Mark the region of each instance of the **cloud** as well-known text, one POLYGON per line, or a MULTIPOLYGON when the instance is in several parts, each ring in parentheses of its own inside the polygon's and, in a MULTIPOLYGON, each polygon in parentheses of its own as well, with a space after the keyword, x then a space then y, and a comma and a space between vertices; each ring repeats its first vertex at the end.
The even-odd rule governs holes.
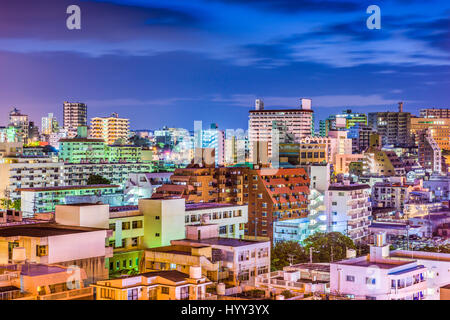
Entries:
MULTIPOLYGON (((353 107, 376 106, 384 106, 397 103, 398 101, 394 99, 387 99, 378 94, 362 95, 354 95, 351 94, 347 95, 325 95, 308 97, 304 97, 312 99, 313 108, 353 107)), ((247 94, 239 94, 226 97, 219 95, 217 95, 211 98, 211 101, 216 102, 225 103, 236 106, 245 107, 252 107, 256 98, 263 98, 265 105, 268 109, 280 107, 297 108, 300 106, 300 97, 280 97, 276 96, 258 97, 257 95, 247 94)), ((407 102, 414 102, 412 101, 404 101, 407 102)))
POLYGON ((357 2, 341 0, 343 1, 299 0, 209 0, 215 2, 219 1, 225 3, 243 5, 269 11, 278 11, 287 14, 302 12, 350 12, 361 9, 361 6, 357 2))

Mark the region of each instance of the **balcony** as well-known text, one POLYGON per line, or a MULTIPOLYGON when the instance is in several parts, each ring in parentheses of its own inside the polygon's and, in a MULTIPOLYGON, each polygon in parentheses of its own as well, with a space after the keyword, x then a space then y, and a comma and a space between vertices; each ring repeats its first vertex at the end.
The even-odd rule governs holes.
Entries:
POLYGON ((83 288, 66 291, 57 293, 50 294, 38 296, 37 299, 40 300, 65 300, 80 299, 84 297, 86 298, 92 296, 93 294, 93 287, 86 287, 88 288, 83 288))

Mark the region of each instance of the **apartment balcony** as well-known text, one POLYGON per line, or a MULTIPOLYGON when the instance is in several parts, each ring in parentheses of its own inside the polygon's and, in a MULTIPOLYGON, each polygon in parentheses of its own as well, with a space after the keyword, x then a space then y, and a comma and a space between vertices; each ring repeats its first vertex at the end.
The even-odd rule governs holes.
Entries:
POLYGON ((37 300, 71 300, 76 299, 87 298, 93 295, 93 287, 87 287, 85 288, 75 289, 62 292, 44 295, 39 296, 38 295, 37 300))
POLYGON ((399 287, 391 288, 390 292, 391 294, 400 295, 406 295, 415 293, 419 291, 424 291, 428 288, 427 287, 426 279, 424 279, 420 281, 415 281, 415 282, 408 286, 399 287))

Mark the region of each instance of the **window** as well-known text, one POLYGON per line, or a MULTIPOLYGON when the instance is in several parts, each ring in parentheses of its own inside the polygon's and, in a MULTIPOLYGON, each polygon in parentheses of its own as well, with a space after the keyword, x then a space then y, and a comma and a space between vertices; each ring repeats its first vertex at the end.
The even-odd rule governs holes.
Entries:
POLYGON ((161 287, 161 294, 169 294, 169 287, 161 287))
POLYGON ((155 233, 155 237, 159 237, 161 235, 159 233, 155 233))
POLYGON ((221 226, 219 229, 219 234, 226 234, 227 232, 227 226, 221 226))
POLYGON ((355 277, 351 275, 347 275, 346 277, 346 281, 351 282, 355 282, 355 277))
POLYGON ((132 227, 133 229, 137 229, 142 228, 142 220, 137 220, 139 221, 133 221, 132 223, 132 227))
POLYGON ((155 216, 155 220, 160 220, 160 216, 155 216))
POLYGON ((127 266, 127 261, 125 260, 123 260, 122 264, 123 268, 126 268, 127 266))
POLYGON ((335 206, 337 205, 337 202, 332 202, 332 205, 335 206))
POLYGON ((36 255, 40 257, 45 256, 47 256, 47 246, 43 245, 44 246, 38 245, 36 247, 36 255))
POLYGON ((131 246, 138 246, 138 237, 134 237, 133 239, 132 237, 131 246))
POLYGON ((130 222, 122 222, 122 230, 129 230, 130 228, 130 222))
POLYGON ((116 224, 115 223, 111 223, 110 225, 109 223, 109 229, 115 231, 116 229, 116 224))
POLYGON ((343 196, 346 194, 343 192, 338 192, 338 196, 343 196))
POLYGON ((138 300, 138 288, 136 288, 134 289, 128 290, 128 300, 138 300))
POLYGON ((370 284, 374 285, 376 284, 376 280, 377 279, 373 278, 366 277, 366 284, 370 284))

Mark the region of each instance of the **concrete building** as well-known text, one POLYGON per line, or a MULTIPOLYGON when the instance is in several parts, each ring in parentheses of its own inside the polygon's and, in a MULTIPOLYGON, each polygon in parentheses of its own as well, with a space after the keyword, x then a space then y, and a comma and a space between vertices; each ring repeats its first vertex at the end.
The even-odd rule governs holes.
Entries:
POLYGON ((411 133, 415 139, 416 144, 419 144, 419 133, 423 130, 429 130, 430 134, 441 150, 450 150, 450 118, 421 118, 411 117, 411 133))
POLYGON ((209 280, 201 275, 198 271, 198 267, 192 267, 189 274, 183 273, 176 270, 158 271, 142 273, 134 276, 123 277, 119 279, 114 279, 99 281, 91 286, 95 288, 97 293, 96 300, 200 300, 211 299, 212 295, 206 292, 206 287, 212 283, 209 280))
POLYGON ((206 220, 210 221, 218 226, 219 236, 239 239, 244 237, 245 225, 248 221, 248 207, 245 205, 238 205, 219 203, 207 203, 187 204, 184 199, 141 199, 139 202, 139 211, 144 215, 145 247, 150 248, 169 245, 171 240, 179 239, 185 237, 185 226, 198 224, 206 220))
POLYGON ((45 187, 23 188, 16 189, 20 193, 21 203, 21 208, 24 217, 33 217, 36 213, 49 212, 53 212, 56 205, 75 203, 95 203, 100 201, 115 206, 120 205, 123 199, 122 195, 119 191, 119 185, 87 185, 85 186, 65 186, 45 187))
POLYGON ((93 288, 89 287, 85 287, 84 282, 87 278, 86 273, 83 269, 78 269, 56 265, 22 263, 8 266, 8 268, 4 268, 0 267, 0 300, 93 300, 93 288))
POLYGON ((41 134, 45 135, 49 135, 57 131, 58 129, 58 123, 56 117, 54 117, 53 113, 49 113, 47 117, 42 117, 41 120, 41 134))
POLYGON ((68 267, 75 265, 85 270, 87 276, 86 283, 90 283, 107 277, 107 270, 105 266, 105 259, 113 250, 109 251, 105 245, 107 237, 107 229, 102 229, 77 226, 70 226, 48 223, 39 223, 35 224, 15 224, 0 228, 0 265, 5 265, 14 264, 14 252, 21 249, 21 255, 26 263, 56 264, 68 267))
POLYGON ((418 133, 418 160, 422 168, 433 173, 442 173, 442 166, 443 162, 441 149, 434 139, 430 129, 423 130, 418 133))
POLYGON ((385 235, 379 233, 376 237, 375 245, 370 246, 370 254, 365 256, 330 263, 330 289, 332 293, 339 295, 344 295, 356 300, 421 300, 427 298, 427 276, 428 268, 422 264, 422 261, 391 256, 389 252, 389 246, 385 241, 385 235))
POLYGON ((261 141, 268 142, 268 158, 272 157, 273 153, 273 147, 274 143, 279 141, 273 141, 274 134, 273 129, 274 122, 278 126, 282 126, 286 128, 288 134, 292 135, 295 143, 299 143, 301 137, 314 135, 313 112, 310 99, 300 99, 301 105, 299 109, 268 110, 264 108, 264 103, 258 98, 255 103, 255 110, 251 110, 249 116, 249 138, 251 150, 250 151, 252 159, 255 152, 254 147, 255 142, 259 142, 261 141))
POLYGON ((324 202, 325 202, 328 226, 328 232, 340 232, 349 237, 355 242, 367 242, 369 233, 368 230, 370 223, 369 217, 371 216, 371 204, 369 200, 370 196, 370 186, 363 184, 351 184, 348 180, 341 184, 331 184, 325 194, 324 202))
POLYGON ((95 117, 91 119, 91 129, 90 134, 92 138, 97 139, 101 139, 105 141, 109 146, 117 143, 115 142, 119 139, 126 143, 128 141, 129 133, 129 119, 119 118, 118 113, 114 113, 108 117, 95 117))
POLYGON ((217 225, 213 224, 201 224, 201 225, 186 226, 186 238, 179 240, 173 240, 169 246, 145 250, 145 266, 146 270, 177 270, 181 272, 185 272, 193 266, 201 266, 201 274, 214 281, 224 282, 234 286, 245 283, 250 284, 254 284, 255 276, 269 272, 270 268, 270 241, 254 241, 219 237, 219 231, 217 225))
POLYGON ((427 118, 450 118, 450 109, 440 108, 426 108, 420 110, 420 117, 427 118))
POLYGON ((171 183, 170 177, 173 175, 173 172, 152 172, 150 173, 131 173, 128 175, 128 179, 126 183, 125 192, 128 195, 132 195, 132 197, 129 201, 134 204, 137 204, 139 199, 146 198, 150 198, 157 188, 161 187, 163 184, 167 184, 171 183))
POLYGON ((17 142, 23 142, 24 144, 28 143, 29 135, 29 119, 28 115, 23 114, 16 108, 14 108, 10 111, 9 116, 9 126, 15 127, 16 129, 16 137, 18 138, 17 142))
POLYGON ((368 125, 378 133, 382 138, 383 145, 405 146, 409 146, 413 143, 411 136, 411 114, 407 112, 401 112, 402 108, 399 106, 399 112, 377 112, 369 113, 368 121, 368 125))
POLYGON ((63 102, 63 128, 67 130, 69 138, 73 138, 77 135, 77 131, 79 126, 87 126, 87 105, 83 103, 76 102, 63 102))

